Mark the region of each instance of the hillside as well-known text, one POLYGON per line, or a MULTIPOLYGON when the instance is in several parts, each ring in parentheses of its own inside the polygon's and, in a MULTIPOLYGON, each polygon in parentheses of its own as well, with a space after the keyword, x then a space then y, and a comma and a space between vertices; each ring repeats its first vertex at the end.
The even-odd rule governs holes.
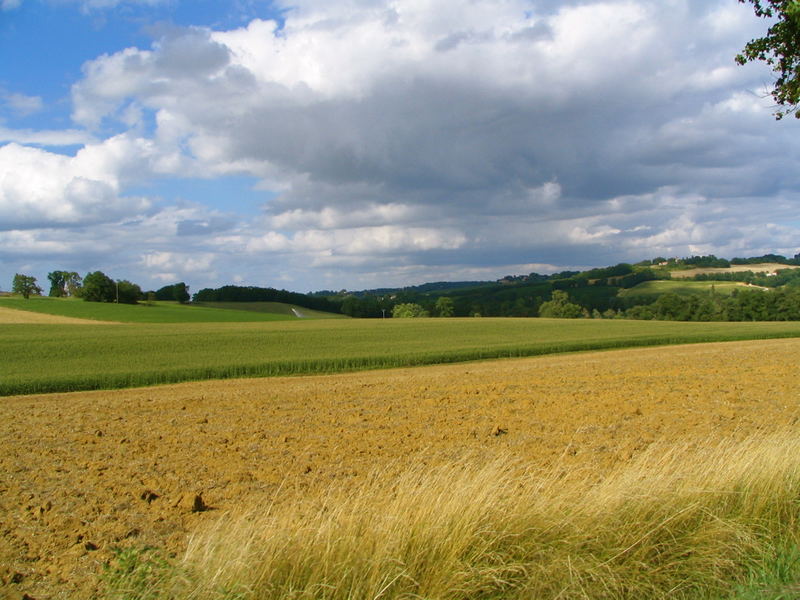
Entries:
MULTIPOLYGON (((791 259, 774 254, 759 257, 726 259, 711 255, 669 259, 659 258, 580 271, 564 271, 548 274, 508 275, 494 281, 432 282, 398 288, 380 288, 357 291, 321 291, 305 294, 264 287, 226 285, 215 289, 205 288, 194 294, 192 304, 148 300, 125 306, 107 302, 78 303, 75 299, 34 298, 23 304, 18 296, 0 297, 0 306, 53 314, 66 317, 125 322, 239 322, 305 318, 382 318, 391 317, 396 306, 403 304, 417 305, 417 314, 450 317, 538 317, 647 318, 685 320, 792 320, 800 317, 795 291, 800 290, 800 254, 791 259), (768 296, 747 296, 755 290, 770 291, 768 296), (557 296, 559 307, 551 304, 557 296)), ((166 287, 155 294, 170 290, 181 283, 166 287)))
POLYGON ((750 287, 744 283, 740 282, 665 280, 655 280, 643 282, 629 289, 623 289, 618 292, 618 298, 648 298, 655 299, 663 294, 668 293, 683 295, 691 294, 707 295, 711 293, 730 295, 736 291, 750 287))
POLYGON ((87 320, 97 322, 140 323, 216 323, 263 322, 297 320, 298 316, 293 309, 304 318, 312 319, 341 317, 343 316, 280 303, 219 303, 219 306, 210 305, 179 304, 175 302, 158 301, 133 305, 125 304, 86 302, 72 298, 32 297, 26 300, 18 297, 1 297, 0 308, 55 316, 65 318, 87 320))
POLYGON ((265 314, 282 315, 295 318, 336 319, 347 318, 345 315, 320 311, 300 306, 277 302, 195 302, 191 305, 201 307, 216 309, 247 311, 265 314))
POLYGON ((689 279, 693 278, 697 275, 723 275, 733 273, 741 273, 749 271, 755 273, 775 273, 779 270, 788 269, 798 269, 800 266, 775 263, 760 263, 754 264, 731 265, 730 267, 718 267, 696 268, 683 270, 679 269, 674 269, 670 271, 672 279, 689 279))
POLYGON ((567 293, 570 308, 557 316, 574 316, 648 318, 679 320, 782 320, 795 318, 793 290, 800 289, 800 257, 788 258, 771 254, 760 257, 723 259, 713 256, 696 256, 679 259, 658 258, 633 264, 626 263, 583 271, 564 271, 547 275, 535 273, 507 276, 493 282, 442 283, 356 292, 341 292, 327 296, 330 301, 339 303, 342 313, 355 317, 380 317, 391 312, 396 304, 413 303, 419 305, 432 316, 438 316, 437 301, 446 296, 452 303, 452 316, 483 316, 528 317, 541 316, 542 306, 552 301, 556 291, 567 293), (647 307, 665 295, 669 295, 655 311, 647 307), (775 292, 770 296, 747 296, 755 290, 775 292))

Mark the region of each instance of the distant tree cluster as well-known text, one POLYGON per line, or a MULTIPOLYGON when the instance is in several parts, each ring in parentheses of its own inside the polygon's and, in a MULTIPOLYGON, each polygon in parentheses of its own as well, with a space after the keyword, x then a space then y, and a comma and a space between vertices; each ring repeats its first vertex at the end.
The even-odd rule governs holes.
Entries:
POLYGON ((633 306, 620 314, 626 318, 683 321, 775 321, 800 320, 800 287, 785 287, 768 291, 753 289, 734 290, 733 295, 727 296, 710 293, 706 295, 680 295, 673 293, 662 294, 650 304, 633 306))
POLYGON ((270 288, 265 288, 250 286, 235 286, 229 285, 215 289, 205 288, 194 294, 193 302, 278 302, 292 304, 310 309, 331 312, 340 312, 340 305, 325 298, 270 288))
POLYGON ((173 284, 164 286, 156 291, 154 293, 154 299, 161 301, 177 301, 184 304, 190 300, 189 288, 184 281, 173 284))
POLYGON ((422 318, 429 317, 431 314, 420 305, 415 303, 402 303, 394 306, 392 312, 392 318, 422 318))
POLYGON ((539 317, 558 318, 578 318, 588 316, 588 312, 578 304, 570 302, 568 294, 561 290, 553 290, 552 299, 543 303, 539 310, 539 317))
MULTIPOLYGON (((114 302, 130 304, 135 304, 144 298, 141 288, 137 285, 127 280, 113 280, 101 271, 90 272, 83 278, 76 272, 72 271, 56 270, 48 273, 47 277, 50 282, 49 296, 58 298, 65 297, 74 297, 93 302, 114 302)), ((12 286, 12 291, 21 295, 26 299, 33 295, 42 295, 42 289, 37 285, 35 277, 20 274, 16 274, 12 286)))
POLYGON ((144 298, 141 288, 137 285, 127 280, 113 280, 101 271, 87 273, 83 280, 83 287, 81 296, 85 301, 102 302, 115 302, 127 304, 135 304, 144 298))
POLYGON ((78 273, 73 271, 54 271, 49 273, 47 277, 51 284, 49 292, 49 297, 60 297, 79 296, 82 288, 82 279, 78 273))

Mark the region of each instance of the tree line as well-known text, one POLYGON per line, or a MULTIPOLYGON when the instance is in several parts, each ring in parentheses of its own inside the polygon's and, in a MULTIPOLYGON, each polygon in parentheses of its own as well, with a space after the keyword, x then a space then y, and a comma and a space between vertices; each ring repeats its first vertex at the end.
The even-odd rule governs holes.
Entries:
MULTIPOLYGON (((654 299, 651 295, 620 296, 618 292, 646 281, 671 278, 671 269, 743 265, 767 262, 800 265, 800 254, 791 259, 773 253, 758 257, 722 259, 713 255, 666 259, 659 257, 633 264, 624 263, 580 272, 568 271, 550 275, 531 274, 517 278, 506 277, 494 282, 463 282, 461 288, 448 284, 428 284, 406 288, 353 292, 321 292, 305 294, 265 287, 227 285, 216 289, 205 288, 194 294, 193 302, 280 302, 326 312, 341 313, 355 318, 464 317, 484 316, 489 317, 617 318, 680 320, 778 320, 798 318, 794 306, 799 305, 800 269, 782 269, 771 275, 746 271, 694 275, 695 281, 739 281, 770 290, 743 288, 730 295, 715 294, 712 286, 708 294, 662 294, 654 299)), ((127 280, 113 280, 100 271, 89 272, 83 279, 73 271, 54 271, 48 274, 50 297, 78 297, 88 301, 134 303, 144 300, 168 300, 187 302, 190 298, 188 286, 183 282, 167 285, 155 291, 143 292, 139 286, 127 280)), ((12 290, 26 297, 43 293, 34 277, 16 274, 12 290)))
POLYGON ((279 302, 325 312, 341 312, 341 307, 339 303, 333 302, 326 298, 271 288, 266 288, 251 286, 239 286, 227 285, 216 289, 204 288, 194 294, 192 300, 197 303, 208 302, 279 302))
MULTIPOLYGON (((143 292, 140 286, 127 280, 114 280, 101 271, 88 272, 83 279, 77 272, 57 270, 47 274, 50 285, 48 297, 71 297, 80 298, 86 301, 132 304, 145 300, 174 300, 180 302, 188 302, 190 298, 187 285, 183 282, 167 285, 155 291, 143 292)), ((12 292, 21 295, 26 299, 43 294, 43 289, 39 286, 35 277, 16 273, 12 283, 12 292)))
POLYGON ((787 287, 767 291, 756 289, 734 290, 730 296, 716 294, 711 291, 706 295, 682 295, 666 292, 649 304, 636 305, 615 315, 622 318, 654 320, 691 321, 777 321, 800 320, 800 287, 787 287))

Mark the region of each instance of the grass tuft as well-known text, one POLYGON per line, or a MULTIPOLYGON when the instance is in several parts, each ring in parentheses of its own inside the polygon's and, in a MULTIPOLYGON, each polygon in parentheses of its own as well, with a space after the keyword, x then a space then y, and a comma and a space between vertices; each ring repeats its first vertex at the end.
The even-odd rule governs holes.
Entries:
POLYGON ((227 514, 192 539, 185 557, 174 569, 172 579, 158 583, 159 598, 240 599, 372 599, 657 598, 748 598, 749 590, 796 590, 800 482, 800 440, 787 434, 738 442, 723 441, 704 450, 653 446, 638 459, 601 478, 593 473, 538 472, 510 457, 487 462, 477 455, 445 466, 430 467, 421 462, 396 476, 393 469, 378 471, 350 490, 336 489, 298 502, 268 505, 244 514, 227 514))

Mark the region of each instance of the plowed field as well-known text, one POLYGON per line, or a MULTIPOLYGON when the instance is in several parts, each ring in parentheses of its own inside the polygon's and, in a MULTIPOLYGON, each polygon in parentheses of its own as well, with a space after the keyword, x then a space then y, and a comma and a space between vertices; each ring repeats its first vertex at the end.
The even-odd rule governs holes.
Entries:
POLYGON ((96 594, 96 578, 115 547, 152 545, 179 554, 192 530, 220 514, 274 496, 280 504, 330 485, 346 485, 378 466, 422 456, 432 464, 466 452, 511 453, 538 465, 561 464, 566 469, 592 469, 599 474, 654 443, 700 444, 712 437, 741 437, 788 427, 800 419, 800 394, 797 387, 800 341, 791 339, 652 348, 326 376, 205 382, 117 391, 0 398, 0 596, 27 593, 32 598, 88 598, 96 594))

